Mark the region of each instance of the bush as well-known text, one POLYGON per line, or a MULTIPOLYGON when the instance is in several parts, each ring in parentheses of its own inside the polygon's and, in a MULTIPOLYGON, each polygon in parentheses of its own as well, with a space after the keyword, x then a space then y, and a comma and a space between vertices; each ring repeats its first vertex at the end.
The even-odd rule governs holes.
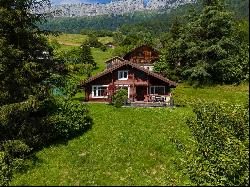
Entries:
POLYGON ((24 159, 31 153, 31 149, 35 151, 57 140, 62 140, 64 141, 79 134, 87 130, 91 127, 92 121, 88 115, 88 111, 83 104, 74 103, 71 101, 66 101, 62 99, 56 99, 50 98, 40 102, 36 97, 32 97, 27 100, 28 101, 6 105, 0 107, 0 179, 0 185, 8 185, 8 183, 11 179, 13 171, 21 168, 24 159))
POLYGON ((95 35, 91 34, 92 35, 88 35, 88 38, 86 42, 90 47, 99 48, 102 46, 102 43, 98 41, 98 39, 95 35))
POLYGON ((115 107, 119 108, 124 105, 128 98, 128 94, 127 96, 128 93, 126 89, 118 89, 120 90, 116 91, 112 98, 112 103, 115 107))
POLYGON ((12 178, 13 174, 13 172, 18 170, 18 169, 22 168, 23 164, 23 159, 24 159, 26 155, 28 155, 31 149, 24 143, 22 141, 18 140, 8 140, 3 143, 1 149, 4 151, 0 151, 0 185, 3 186, 7 186, 12 178))
POLYGON ((31 98, 25 102, 15 104, 7 105, 0 107, 0 140, 3 141, 15 139, 23 140, 24 143, 31 147, 36 147, 37 148, 46 145, 52 141, 61 137, 68 137, 78 131, 81 132, 88 129, 91 124, 91 119, 88 115, 88 112, 84 105, 80 104, 73 103, 72 101, 67 101, 60 99, 55 100, 51 98, 41 102, 35 98, 31 98))
POLYGON ((12 167, 9 160, 8 161, 4 151, 0 151, 0 186, 7 186, 9 183, 12 177, 13 171, 12 172, 12 167))
POLYGON ((197 142, 197 148, 195 152, 191 154, 188 163, 188 172, 190 179, 198 185, 249 185, 249 114, 248 108, 240 106, 223 106, 217 103, 199 103, 193 108, 196 115, 196 119, 188 120, 187 122, 197 142))
POLYGON ((51 116, 47 119, 47 123, 51 124, 52 125, 54 129, 54 133, 57 138, 69 138, 74 136, 80 133, 82 133, 90 128, 91 128, 92 123, 92 119, 88 116, 88 111, 85 105, 77 103, 70 101, 65 102, 65 101, 61 99, 62 100, 57 100, 57 102, 58 110, 51 116))

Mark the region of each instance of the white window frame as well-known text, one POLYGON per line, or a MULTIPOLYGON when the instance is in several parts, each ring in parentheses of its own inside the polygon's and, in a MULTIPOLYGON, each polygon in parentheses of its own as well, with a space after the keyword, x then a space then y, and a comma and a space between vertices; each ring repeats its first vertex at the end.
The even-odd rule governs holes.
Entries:
POLYGON ((164 96, 166 94, 166 90, 165 86, 159 86, 155 85, 157 86, 150 86, 149 91, 149 92, 151 95, 155 95, 155 89, 157 87, 163 87, 164 89, 164 96), (151 88, 155 88, 153 90, 154 90, 154 93, 151 93, 151 88))
POLYGON ((128 80, 128 70, 120 70, 122 71, 118 71, 118 80, 128 80), (125 71, 127 73, 127 77, 125 79, 124 76, 125 71), (122 74, 121 78, 120 75, 120 74, 122 74))
POLYGON ((92 98, 106 98, 109 96, 98 96, 98 89, 100 87, 106 87, 106 89, 108 89, 108 85, 92 85, 92 98), (94 91, 94 87, 96 87, 96 94, 97 96, 95 96, 94 91))

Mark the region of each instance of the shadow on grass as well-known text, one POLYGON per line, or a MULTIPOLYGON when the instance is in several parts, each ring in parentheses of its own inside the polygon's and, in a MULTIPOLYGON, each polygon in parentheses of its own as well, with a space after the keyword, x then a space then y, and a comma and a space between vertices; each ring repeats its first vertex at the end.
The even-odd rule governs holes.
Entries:
POLYGON ((37 152, 43 150, 41 149, 55 147, 62 145, 68 145, 68 141, 81 136, 88 131, 92 129, 93 123, 93 119, 89 116, 88 115, 86 120, 87 122, 84 129, 80 129, 82 130, 72 132, 69 136, 66 137, 60 136, 46 144, 47 145, 42 145, 38 147, 32 149, 31 154, 26 157, 24 161, 15 172, 18 173, 24 174, 28 172, 28 170, 32 169, 39 165, 43 163, 43 160, 37 157, 36 154, 37 152))
POLYGON ((29 170, 34 168, 39 165, 43 163, 43 160, 38 158, 35 153, 35 152, 31 154, 32 155, 27 156, 25 160, 16 168, 15 173, 24 174, 26 174, 28 171, 29 170))

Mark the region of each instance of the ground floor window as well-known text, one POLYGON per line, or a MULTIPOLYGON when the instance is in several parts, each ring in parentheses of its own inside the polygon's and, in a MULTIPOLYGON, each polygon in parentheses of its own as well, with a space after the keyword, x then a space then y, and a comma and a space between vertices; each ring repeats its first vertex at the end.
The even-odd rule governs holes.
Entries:
POLYGON ((106 91, 108 86, 106 85, 94 85, 96 86, 92 86, 92 97, 95 98, 102 98, 106 97, 106 91))
POLYGON ((165 86, 150 86, 150 94, 154 94, 163 95, 165 94, 165 86))

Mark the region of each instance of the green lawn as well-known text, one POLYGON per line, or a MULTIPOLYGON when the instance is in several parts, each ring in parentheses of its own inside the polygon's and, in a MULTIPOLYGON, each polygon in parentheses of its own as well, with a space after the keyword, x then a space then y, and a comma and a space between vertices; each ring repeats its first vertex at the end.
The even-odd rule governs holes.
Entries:
POLYGON ((245 83, 237 86, 231 85, 224 85, 222 86, 220 85, 202 88, 194 88, 186 84, 180 84, 175 88, 173 92, 173 96, 175 97, 176 104, 181 103, 185 104, 191 101, 197 102, 198 100, 213 101, 217 101, 221 103, 227 103, 235 105, 236 104, 244 104, 248 102, 249 94, 249 84, 245 83))
POLYGON ((10 185, 180 185, 189 183, 189 179, 184 175, 179 164, 185 155, 181 147, 188 149, 192 148, 192 137, 184 121, 185 118, 192 114, 188 108, 173 109, 159 108, 158 109, 126 108, 117 109, 111 106, 100 104, 89 104, 90 112, 94 120, 93 128, 85 134, 68 142, 68 145, 57 145, 46 148, 36 154, 37 158, 37 162, 29 169, 27 173, 17 175, 10 185))
POLYGON ((66 43, 81 44, 87 39, 87 36, 86 35, 76 34, 62 34, 56 37, 54 36, 49 36, 49 40, 55 39, 60 43, 66 43))
POLYGON ((97 48, 92 48, 91 51, 95 61, 97 64, 97 69, 92 72, 92 76, 97 74, 103 71, 106 67, 105 61, 106 61, 111 58, 113 57, 113 53, 112 55, 113 49, 109 49, 104 52, 101 50, 97 48))
MULTIPOLYGON (((78 48, 78 46, 73 46, 79 44, 86 40, 87 36, 79 34, 62 34, 57 37, 51 36, 48 38, 49 40, 54 39, 56 39, 58 42, 66 44, 73 44, 71 45, 60 45, 60 49, 59 47, 56 51, 69 51, 75 49, 73 48, 78 48)), ((113 57, 113 49, 108 49, 105 51, 100 50, 102 49, 96 48, 91 48, 91 52, 95 61, 97 64, 97 68, 92 72, 92 76, 97 74, 105 69, 106 66, 105 61, 113 57)), ((99 40, 100 42, 105 43, 112 41, 113 41, 113 38, 111 37, 100 37, 99 40)), ((82 76, 80 75, 79 75, 80 77, 82 76)))
MULTIPOLYGON (((89 110, 94 122, 93 128, 86 133, 70 141, 66 144, 55 145, 44 149, 36 153, 36 159, 30 162, 30 166, 26 173, 16 174, 14 179, 10 185, 192 185, 189 179, 184 172, 186 156, 187 152, 195 148, 192 136, 185 122, 189 117, 194 116, 190 107, 164 108, 123 108, 117 109, 112 106, 103 104, 88 104, 89 110)), ((205 97, 215 101, 235 102, 235 98, 238 98, 238 103, 241 104, 248 102, 248 85, 244 84, 239 86, 224 86, 210 87, 202 89, 195 89, 189 86, 181 84, 175 90, 176 96, 180 93, 197 100, 205 97)))
MULTIPOLYGON (((62 34, 56 37, 54 36, 49 36, 48 39, 51 40, 55 39, 60 43, 69 45, 73 44, 72 45, 76 44, 80 45, 81 44, 87 39, 87 35, 77 34, 62 34)), ((113 40, 113 38, 111 37, 99 37, 98 39, 101 43, 106 44, 104 43, 112 42, 113 40)))

